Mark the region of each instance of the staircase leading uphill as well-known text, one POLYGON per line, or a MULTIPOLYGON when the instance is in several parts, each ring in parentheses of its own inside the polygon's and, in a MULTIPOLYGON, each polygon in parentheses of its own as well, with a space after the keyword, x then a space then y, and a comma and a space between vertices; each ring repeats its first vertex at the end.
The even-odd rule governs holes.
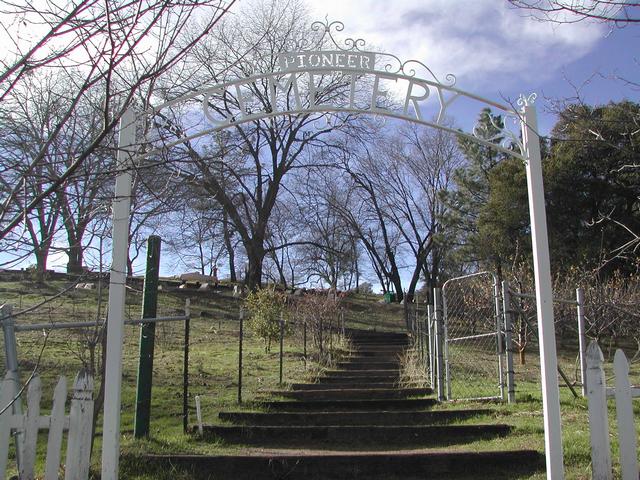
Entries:
POLYGON ((154 461, 171 463, 172 468, 188 472, 190 478, 218 480, 268 480, 277 479, 298 480, 376 480, 444 478, 517 478, 518 474, 529 475, 543 466, 541 454, 530 450, 480 452, 460 450, 460 445, 476 440, 507 436, 510 431, 510 426, 499 424, 465 424, 460 421, 492 413, 488 409, 431 410, 436 403, 428 388, 402 388, 398 386, 401 356, 409 343, 405 334, 363 331, 350 331, 353 354, 335 370, 328 371, 315 384, 293 384, 291 390, 271 392, 273 396, 286 398, 263 403, 268 412, 221 412, 218 417, 227 424, 205 426, 203 440, 224 442, 250 446, 237 455, 200 456, 190 455, 152 456, 154 461))

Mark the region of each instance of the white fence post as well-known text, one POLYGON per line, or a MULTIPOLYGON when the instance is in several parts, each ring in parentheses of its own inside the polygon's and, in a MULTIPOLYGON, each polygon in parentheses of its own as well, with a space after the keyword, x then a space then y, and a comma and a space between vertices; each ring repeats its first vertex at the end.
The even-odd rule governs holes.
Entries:
POLYGON ((77 375, 74 383, 69 416, 70 418, 69 436, 67 450, 65 480, 79 480, 88 478, 90 458, 93 412, 94 407, 92 395, 93 391, 93 378, 83 369, 77 375))
POLYGON ((25 416, 24 425, 25 431, 23 439, 24 443, 22 463, 19 468, 21 480, 33 480, 35 476, 35 466, 38 431, 40 412, 40 405, 42 389, 40 377, 36 375, 31 379, 28 387, 27 396, 27 411, 25 416))
POLYGON ((202 416, 201 403, 201 399, 199 395, 195 395, 196 414, 198 430, 200 437, 204 436, 203 435, 203 427, 202 416))
POLYGON ((8 460, 8 454, 11 437, 11 429, 12 409, 11 407, 7 408, 14 396, 11 386, 13 381, 8 371, 0 387, 0 411, 4 410, 2 414, 0 414, 0 478, 6 478, 6 471, 8 460))
POLYGON ((622 480, 638 480, 637 443, 637 438, 635 429, 631 389, 629 379, 629 364, 622 350, 616 350, 614 361, 616 411, 618 430, 620 458, 620 463, 622 470, 622 480))
POLYGON ((65 377, 61 377, 54 391, 52 411, 50 417, 50 422, 47 448, 45 474, 45 480, 58 480, 58 473, 60 465, 61 457, 62 438, 65 424, 65 408, 67 392, 67 383, 65 377))
POLYGON ((586 353, 587 371, 587 388, 591 451, 593 480, 612 480, 611 454, 609 436, 606 388, 603 366, 603 355, 597 343, 593 341, 589 346, 586 353))

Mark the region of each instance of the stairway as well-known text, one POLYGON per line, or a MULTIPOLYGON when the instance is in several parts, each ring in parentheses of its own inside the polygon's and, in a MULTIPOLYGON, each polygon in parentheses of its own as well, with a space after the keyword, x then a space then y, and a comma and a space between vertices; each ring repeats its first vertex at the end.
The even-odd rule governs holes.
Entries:
POLYGON ((237 455, 199 456, 190 455, 152 456, 155 461, 166 461, 174 468, 188 471, 190 478, 224 480, 300 479, 309 480, 374 480, 444 478, 517 478, 517 472, 528 475, 544 466, 539 452, 529 450, 488 452, 460 451, 458 446, 471 441, 506 436, 512 428, 502 424, 466 424, 459 421, 491 413, 488 409, 431 410, 436 403, 429 388, 398 387, 401 354, 409 346, 406 334, 363 331, 350 331, 353 352, 347 360, 338 364, 337 369, 328 371, 315 384, 293 384, 290 390, 270 392, 272 396, 282 398, 264 402, 265 412, 220 412, 219 417, 226 425, 205 425, 203 440, 250 446, 237 455))

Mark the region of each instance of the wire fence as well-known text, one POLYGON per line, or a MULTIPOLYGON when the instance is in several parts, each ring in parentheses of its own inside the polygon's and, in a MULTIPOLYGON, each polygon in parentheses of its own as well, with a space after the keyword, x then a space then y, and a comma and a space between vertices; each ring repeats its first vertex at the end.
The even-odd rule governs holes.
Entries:
MULTIPOLYGON (((597 340, 602 346, 605 359, 605 370, 608 379, 614 380, 613 365, 613 356, 616 349, 622 349, 630 361, 630 380, 637 385, 640 384, 640 369, 638 335, 640 331, 640 317, 636 312, 640 304, 623 304, 604 301, 587 288, 583 294, 584 299, 583 303, 585 338, 587 345, 590 340, 597 340)), ((514 370, 516 389, 519 394, 535 394, 539 391, 540 373, 540 364, 535 295, 512 288, 512 306, 514 313, 513 343, 514 347, 514 370)), ((580 395, 582 380, 577 294, 574 298, 569 297, 571 290, 562 291, 554 299, 554 315, 559 381, 561 387, 571 390, 573 395, 580 395)))
MULTIPOLYGON (((44 323, 59 326, 73 322, 96 322, 91 328, 44 329, 36 331, 18 331, 16 337, 21 380, 25 381, 36 368, 46 388, 52 388, 60 374, 73 375, 82 368, 98 372, 96 391, 99 390, 108 291, 94 284, 91 288, 71 289, 64 296, 55 297, 66 284, 35 292, 5 288, 1 290, 2 302, 14 305, 14 319, 17 327, 44 323)), ((218 410, 237 404, 239 381, 238 373, 241 300, 233 296, 230 287, 206 292, 178 290, 166 291, 159 294, 157 317, 174 317, 184 315, 186 298, 190 299, 190 322, 188 376, 188 412, 195 412, 194 397, 199 395, 206 421, 215 422, 218 410)), ((312 380, 325 365, 336 361, 349 348, 344 338, 344 317, 339 309, 336 317, 317 325, 318 319, 292 308, 287 316, 282 355, 277 341, 268 352, 265 342, 245 324, 243 334, 242 396, 246 402, 267 397, 269 391, 285 388, 287 383, 312 380)), ((185 321, 156 323, 152 406, 152 430, 168 426, 182 427, 182 403, 184 375, 185 321)), ((135 406, 135 393, 139 353, 140 326, 126 326, 123 348, 123 371, 122 420, 124 431, 132 429, 135 406)), ((141 320, 142 291, 128 286, 126 296, 125 321, 141 320)), ((0 348, 5 349, 4 336, 0 336, 0 348)), ((0 367, 5 368, 5 357, 1 355, 0 367)))

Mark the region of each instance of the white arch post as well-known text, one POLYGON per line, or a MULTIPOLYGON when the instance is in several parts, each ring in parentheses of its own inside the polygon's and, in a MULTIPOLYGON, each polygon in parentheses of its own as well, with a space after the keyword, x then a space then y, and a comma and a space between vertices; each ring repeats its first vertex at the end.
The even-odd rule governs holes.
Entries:
POLYGON ((119 471, 121 394, 123 335, 125 314, 126 276, 132 181, 132 162, 134 151, 136 128, 136 116, 130 107, 121 118, 118 145, 117 164, 118 174, 116 178, 113 207, 112 254, 112 264, 110 272, 108 308, 106 359, 102 457, 102 480, 117 480, 119 471))
POLYGON ((525 100, 521 119, 522 133, 527 179, 536 292, 536 300, 539 342, 544 420, 546 464, 547 478, 551 480, 561 480, 563 476, 563 458, 559 390, 557 375, 557 360, 549 250, 540 145, 535 107, 525 100))

